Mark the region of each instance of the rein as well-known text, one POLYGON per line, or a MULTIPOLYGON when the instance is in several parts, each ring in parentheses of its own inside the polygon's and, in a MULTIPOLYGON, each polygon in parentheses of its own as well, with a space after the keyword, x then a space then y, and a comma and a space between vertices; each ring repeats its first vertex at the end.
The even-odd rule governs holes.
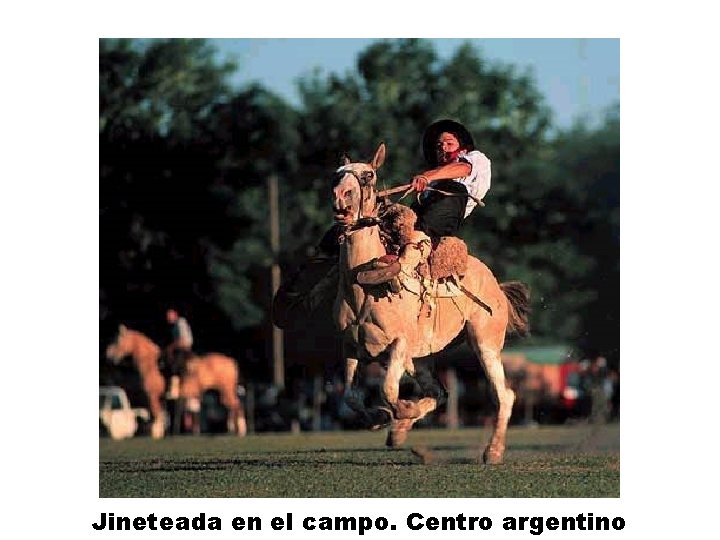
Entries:
MULTIPOLYGON (((399 201, 413 191, 411 183, 380 191, 376 194, 379 199, 397 193, 404 192, 403 196, 399 198, 399 201)), ((469 194, 466 194, 449 192, 428 186, 425 190, 434 191, 446 196, 453 196, 468 197, 481 207, 485 207, 485 203, 479 199, 469 194)))
MULTIPOLYGON (((362 199, 359 211, 359 219, 345 227, 345 232, 341 237, 341 244, 347 236, 361 229, 378 225, 381 223, 381 218, 371 216, 367 217, 363 216, 363 203, 370 198, 370 192, 366 189, 370 184, 373 176, 365 177, 365 172, 361 175, 351 169, 346 169, 343 167, 337 171, 347 174, 351 174, 357 181, 361 189, 362 199), (365 192, 368 193, 366 197, 365 192)), ((385 200, 385 205, 389 203, 389 196, 398 193, 403 193, 399 200, 403 199, 413 191, 412 183, 410 183, 376 192, 376 200, 375 209, 378 208, 378 201, 382 199, 385 200)), ((484 207, 485 203, 479 199, 470 194, 456 193, 446 191, 428 186, 427 185, 426 190, 436 192, 446 196, 464 197, 472 199, 479 206, 484 207)))

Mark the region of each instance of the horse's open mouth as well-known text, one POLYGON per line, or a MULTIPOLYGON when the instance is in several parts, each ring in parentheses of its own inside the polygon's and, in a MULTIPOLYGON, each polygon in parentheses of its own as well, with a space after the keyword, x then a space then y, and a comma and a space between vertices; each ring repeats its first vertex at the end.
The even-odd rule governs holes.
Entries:
POLYGON ((352 208, 350 207, 344 209, 340 209, 334 208, 334 218, 336 222, 341 223, 346 223, 350 220, 352 220, 353 214, 352 208))

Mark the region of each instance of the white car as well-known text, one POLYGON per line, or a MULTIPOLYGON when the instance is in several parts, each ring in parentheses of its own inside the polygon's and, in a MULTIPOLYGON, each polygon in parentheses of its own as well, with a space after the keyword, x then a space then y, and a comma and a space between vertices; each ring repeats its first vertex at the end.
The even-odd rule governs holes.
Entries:
POLYGON ((120 387, 114 386, 101 386, 99 394, 99 407, 100 427, 101 431, 106 431, 112 439, 123 439, 133 437, 137 431, 138 425, 137 418, 140 417, 147 420, 148 414, 147 409, 133 409, 130 405, 126 392, 120 387))

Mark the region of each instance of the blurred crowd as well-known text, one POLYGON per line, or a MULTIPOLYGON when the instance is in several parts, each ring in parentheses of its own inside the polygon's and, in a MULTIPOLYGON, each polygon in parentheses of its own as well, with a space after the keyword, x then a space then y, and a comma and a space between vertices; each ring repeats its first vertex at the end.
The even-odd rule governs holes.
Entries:
MULTIPOLYGON (((568 363, 560 384, 554 388, 545 381, 530 376, 526 370, 508 369, 508 381, 517 396, 511 421, 512 425, 528 425, 578 423, 605 423, 619 420, 619 372, 609 367, 605 357, 599 356, 591 360, 587 359, 568 363)), ((344 383, 340 372, 310 373, 291 370, 287 374, 288 385, 282 388, 270 383, 246 381, 236 389, 246 411, 248 432, 291 431, 323 431, 361 428, 343 402, 344 383)), ((169 310, 167 316, 170 332, 170 344, 166 349, 166 372, 170 381, 165 399, 168 413, 167 434, 200 433, 226 433, 228 416, 217 392, 210 390, 203 394, 201 402, 197 404, 199 427, 192 428, 177 412, 177 383, 174 379, 182 375, 182 365, 192 353, 192 333, 188 321, 174 310, 169 310)), ((437 427, 448 428, 482 426, 491 423, 495 411, 490 387, 481 371, 441 366, 437 371, 438 378, 449 392, 449 401, 436 412, 419 422, 417 427, 437 427)), ((137 434, 147 433, 150 424, 147 413, 143 408, 144 394, 140 379, 120 376, 120 371, 112 371, 101 383, 101 409, 116 407, 132 408, 137 419, 137 434), (112 385, 117 396, 108 390, 112 385)), ((383 371, 378 368, 375 383, 379 392, 383 371)), ((371 386, 374 379, 370 375, 365 382, 371 386)), ((126 366, 125 373, 133 370, 126 366)))

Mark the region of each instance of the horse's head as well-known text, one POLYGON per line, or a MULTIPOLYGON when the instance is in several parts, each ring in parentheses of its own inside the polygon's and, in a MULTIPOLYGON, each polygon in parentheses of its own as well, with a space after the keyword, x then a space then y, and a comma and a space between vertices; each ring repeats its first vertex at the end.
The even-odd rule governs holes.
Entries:
POLYGON ((113 362, 112 363, 117 364, 126 356, 132 353, 134 341, 132 338, 132 332, 128 328, 121 324, 114 342, 109 345, 106 350, 106 357, 113 362))
POLYGON ((341 166, 336 170, 333 192, 334 199, 333 208, 336 215, 345 216, 352 219, 353 223, 364 217, 374 217, 377 211, 376 204, 376 197, 377 171, 385 160, 385 144, 381 143, 370 163, 353 163, 346 155, 341 166))

